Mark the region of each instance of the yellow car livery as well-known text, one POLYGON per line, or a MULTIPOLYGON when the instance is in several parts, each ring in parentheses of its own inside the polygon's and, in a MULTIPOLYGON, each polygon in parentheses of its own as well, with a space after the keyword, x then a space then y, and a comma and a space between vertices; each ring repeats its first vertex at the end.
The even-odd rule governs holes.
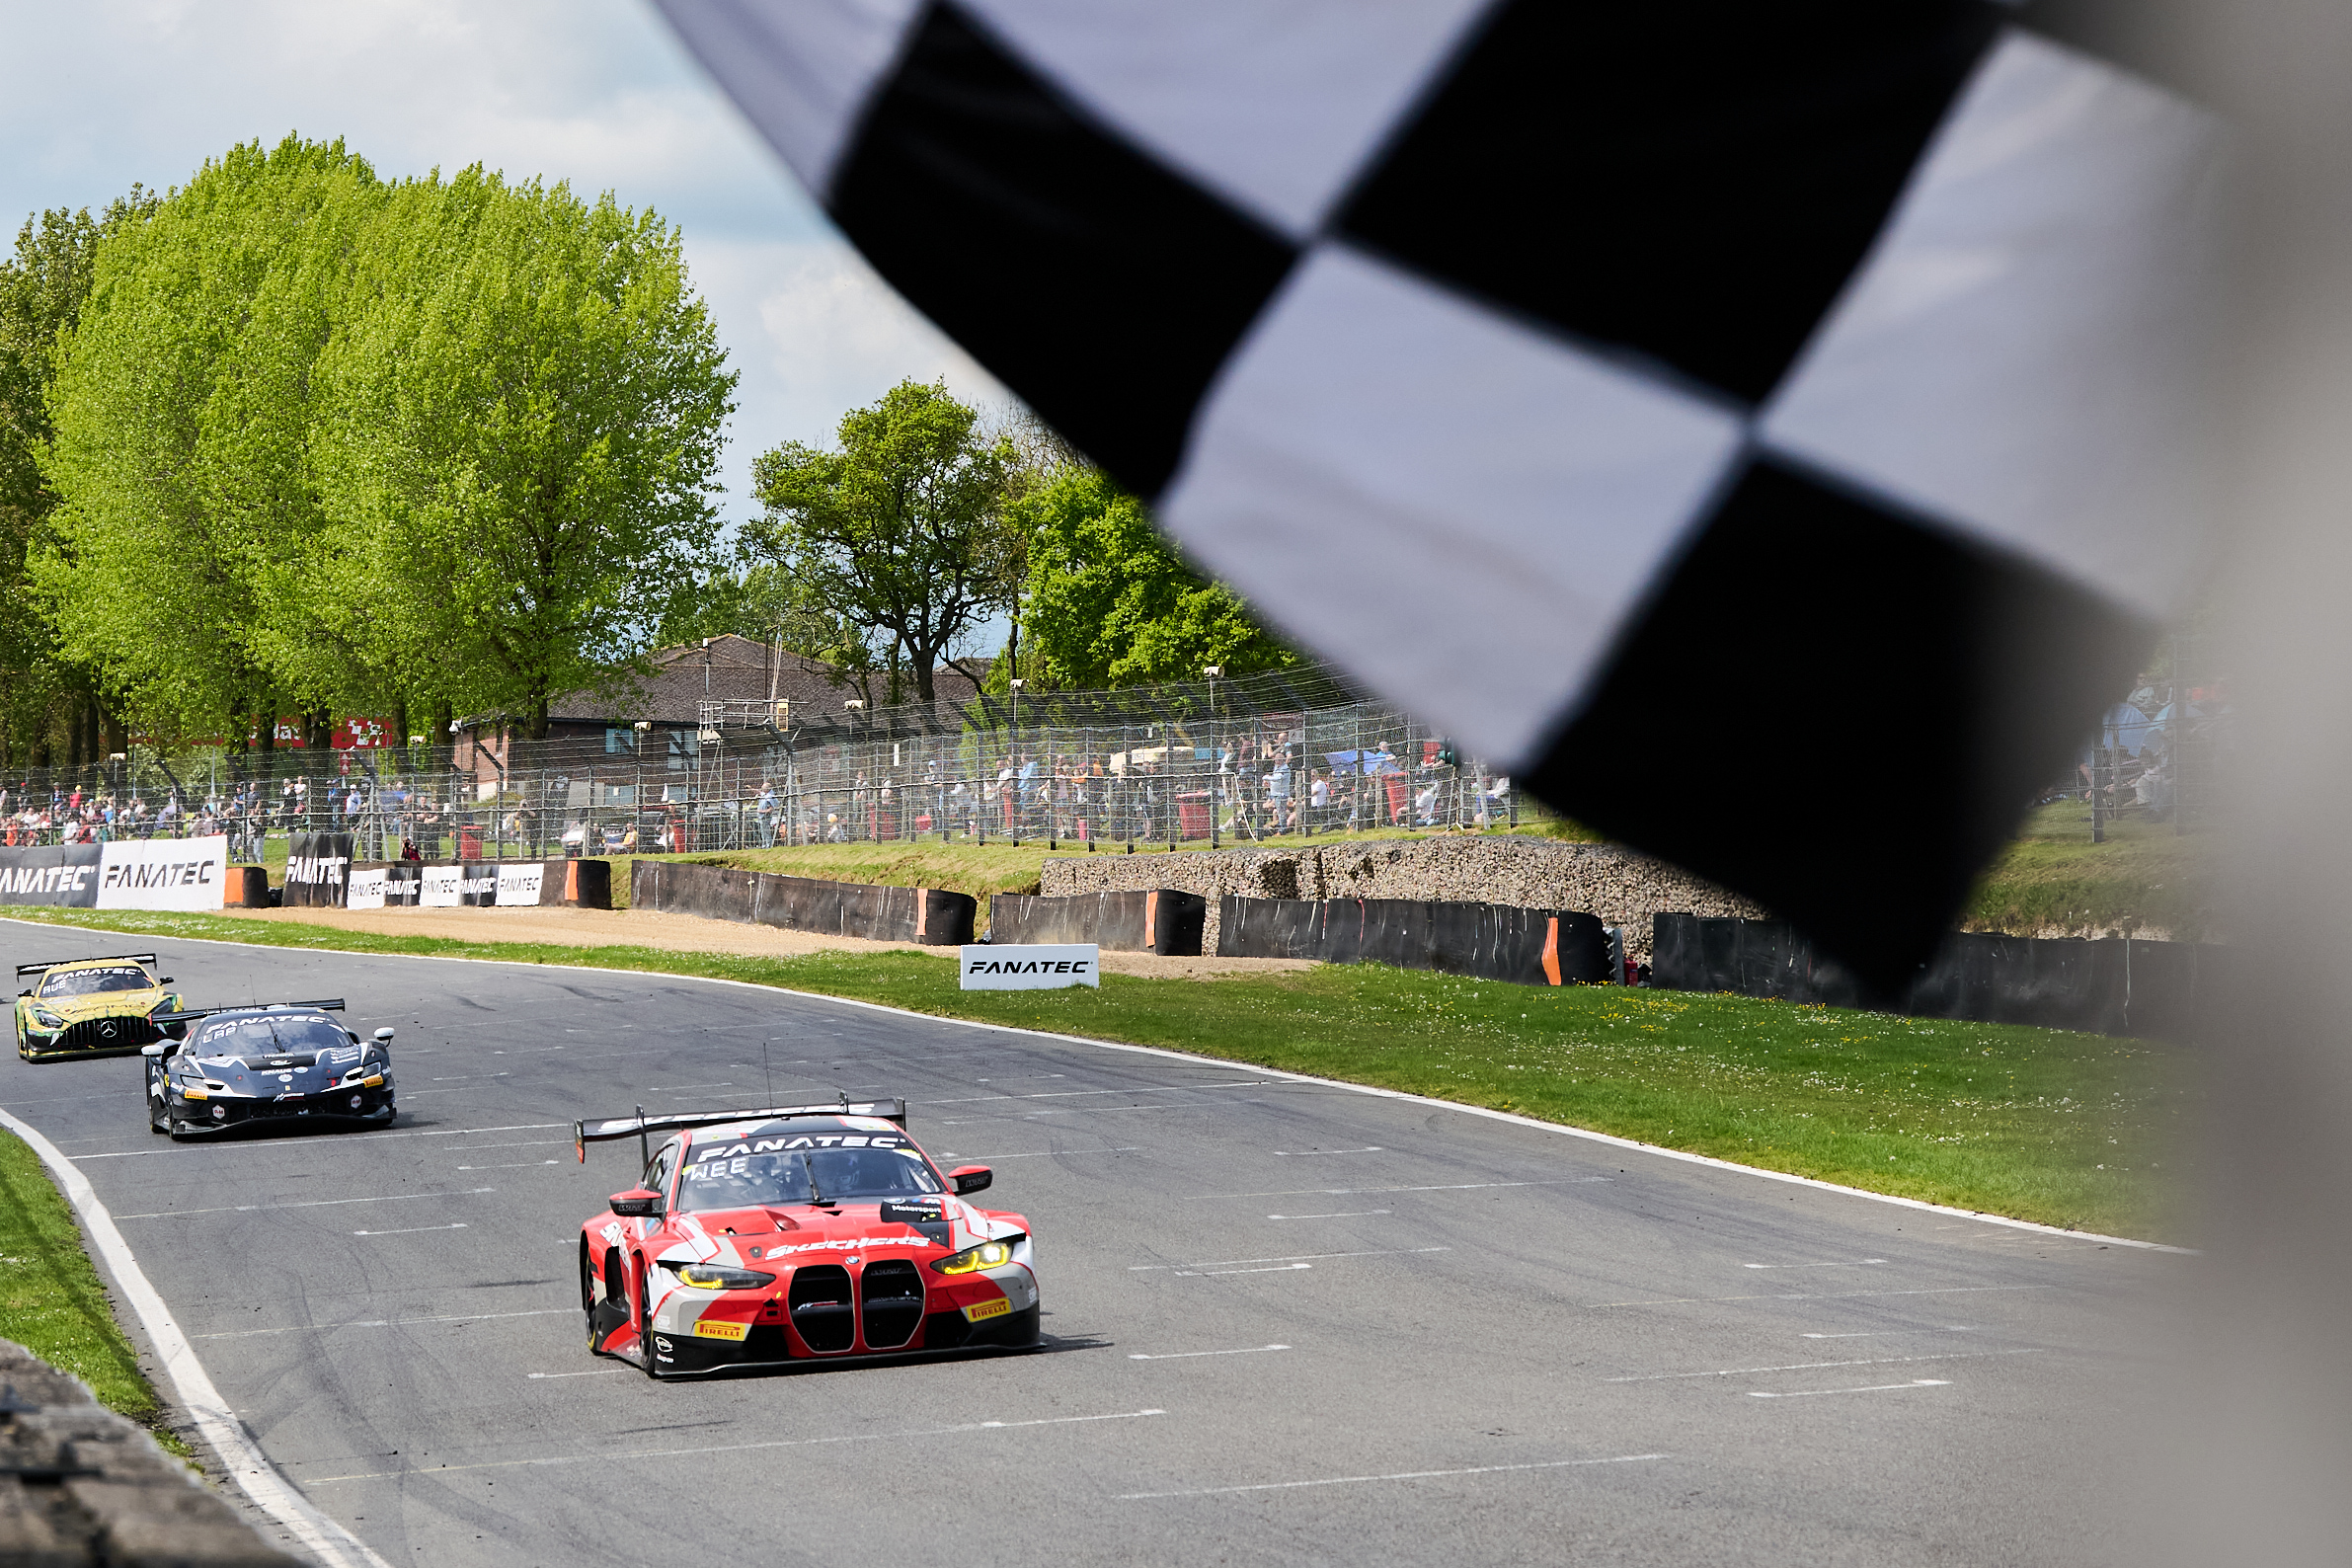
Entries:
POLYGON ((39 980, 16 999, 16 1045, 23 1059, 37 1061, 136 1053, 142 1046, 165 1037, 163 1028, 151 1021, 151 1014, 181 1010, 182 998, 170 989, 172 978, 155 976, 158 957, 153 953, 18 965, 18 980, 38 974, 39 980))

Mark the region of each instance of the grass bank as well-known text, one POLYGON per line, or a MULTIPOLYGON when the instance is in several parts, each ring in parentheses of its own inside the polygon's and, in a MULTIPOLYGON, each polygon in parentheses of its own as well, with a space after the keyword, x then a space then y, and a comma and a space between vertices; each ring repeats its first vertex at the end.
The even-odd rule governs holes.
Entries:
POLYGON ((2151 932, 2183 941, 2213 940, 2216 870, 2221 857, 2216 833, 2211 828, 2178 834, 2172 824, 2128 817, 2107 823, 2104 843, 2091 843, 2087 803, 2066 802, 2038 809, 2028 818, 2020 834, 1981 880, 1962 918, 1971 929, 2093 935, 2151 932))
POLYGON ((202 937, 272 946, 464 957, 717 977, 883 1002, 913 1010, 1189 1051, 1486 1106, 1795 1174, 2004 1215, 2139 1237, 2166 1238, 2185 1100, 2170 1054, 2145 1043, 2046 1030, 1920 1020, 1735 997, 1605 987, 1531 988, 1359 965, 1203 981, 1107 976, 1100 990, 963 993, 947 956, 916 952, 827 953, 790 959, 433 939, 207 916, 27 910, 25 916, 156 937, 202 937))
POLYGON ((0 1336, 16 1341, 52 1366, 85 1379, 104 1405, 147 1426, 167 1449, 185 1458, 194 1452, 177 1435, 159 1425, 165 1410, 139 1367, 134 1349, 113 1315, 106 1290, 85 1249, 73 1212, 31 1146, 12 1134, 0 1133, 0 1336))

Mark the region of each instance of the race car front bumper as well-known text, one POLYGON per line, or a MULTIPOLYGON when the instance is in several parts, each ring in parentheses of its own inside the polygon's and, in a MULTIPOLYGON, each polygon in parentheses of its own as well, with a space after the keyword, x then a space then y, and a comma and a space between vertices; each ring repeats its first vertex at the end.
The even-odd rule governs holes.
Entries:
POLYGON ((173 1112, 184 1134, 213 1133, 257 1124, 283 1125, 338 1123, 380 1125, 394 1119, 395 1107, 391 1085, 378 1087, 321 1091, 313 1094, 269 1099, 213 1094, 200 1099, 187 1099, 175 1092, 173 1112))
POLYGON ((118 1015, 79 1020, 53 1032, 25 1028, 21 1039, 20 1056, 31 1062, 136 1055, 143 1046, 165 1037, 163 1029, 142 1015, 118 1015))
POLYGON ((1028 1266, 1019 1263, 930 1286, 919 1300, 919 1321, 906 1309, 918 1304, 902 1294, 869 1293, 863 1269, 853 1281, 841 1265, 805 1265, 758 1292, 705 1292, 679 1287, 661 1299, 655 1314, 652 1352, 663 1375, 690 1375, 734 1369, 995 1346, 1017 1348, 1035 1344, 1043 1309, 1035 1277, 1028 1266), (836 1294, 847 1297, 836 1301, 809 1299, 836 1294))

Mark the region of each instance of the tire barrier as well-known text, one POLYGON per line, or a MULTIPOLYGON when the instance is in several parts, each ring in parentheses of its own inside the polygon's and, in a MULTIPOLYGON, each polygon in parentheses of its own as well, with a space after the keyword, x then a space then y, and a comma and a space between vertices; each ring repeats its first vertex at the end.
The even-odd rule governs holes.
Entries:
POLYGON ((1201 956, 1208 905, 1206 898, 1167 889, 1056 898, 994 894, 989 901, 989 939, 991 944, 1092 944, 1110 951, 1147 952, 1168 956, 1201 956))
POLYGON ((270 907, 270 891, 266 869, 258 865, 228 866, 222 902, 224 907, 270 907))
POLYGON ((832 935, 939 946, 960 946, 972 941, 979 903, 972 896, 942 890, 841 883, 722 867, 639 859, 631 862, 630 907, 832 935))
POLYGON ((264 1540, 225 1500, 201 1486, 187 1465, 165 1453, 143 1429, 97 1404, 86 1384, 39 1360, 19 1344, 0 1339, 0 1380, 7 1388, 7 1413, 0 1421, 0 1563, 128 1568, 201 1563, 218 1568, 293 1568, 297 1561, 264 1540))
POLYGON ((1654 917, 1651 984, 1662 988, 1732 993, 1811 1004, 1889 1010, 1913 1016, 2052 1028, 2115 1036, 2186 1040, 2200 1037, 2208 1012, 2217 1006, 2234 950, 2215 945, 2128 939, 2030 938, 1991 933, 1954 933, 1913 983, 1894 999, 1871 995, 1848 971, 1818 955, 1793 927, 1779 922, 1660 913, 1654 917))
POLYGON ((1397 967, 1528 984, 1602 982, 1611 979, 1610 947, 1601 921, 1592 913, 1469 902, 1391 900, 1300 901, 1227 897, 1220 901, 1217 956, 1301 958, 1333 963, 1379 962, 1397 967))

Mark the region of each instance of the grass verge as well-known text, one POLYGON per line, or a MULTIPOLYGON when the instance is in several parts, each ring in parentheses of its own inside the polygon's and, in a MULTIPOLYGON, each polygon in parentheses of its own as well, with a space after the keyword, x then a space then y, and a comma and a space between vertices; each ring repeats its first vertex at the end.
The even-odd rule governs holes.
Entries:
POLYGON ((2210 828, 2179 835, 2170 824, 2128 816, 2105 824, 2106 842, 2091 843, 2087 803, 2066 802, 2038 809, 2027 820, 2020 834, 1980 881, 1962 919, 1971 928, 2034 933, 2128 934, 2150 931, 2182 941, 2207 940, 2213 933, 2217 873, 2223 855, 2218 834, 2210 828))
POLYGON ((106 1290, 85 1249, 72 1210, 30 1145, 12 1134, 0 1132, 0 1336, 22 1344, 50 1365, 85 1379, 105 1406, 146 1426, 167 1450, 186 1459, 195 1452, 179 1436, 160 1424, 165 1408, 139 1367, 135 1351, 113 1314, 106 1290))
POLYGON ((453 940, 193 915, 22 910, 24 917, 157 936, 201 937, 271 946, 475 958, 716 977, 882 1002, 916 1011, 1183 1050, 1505 1110, 1769 1169, 2013 1217, 2144 1238, 2167 1235, 2185 1101, 2173 1055, 2148 1043, 2039 1029, 1914 1019, 1718 995, 1597 987, 1531 988, 1363 965, 1199 980, 1105 976, 1100 990, 963 992, 947 956, 904 951, 779 958, 453 940))

